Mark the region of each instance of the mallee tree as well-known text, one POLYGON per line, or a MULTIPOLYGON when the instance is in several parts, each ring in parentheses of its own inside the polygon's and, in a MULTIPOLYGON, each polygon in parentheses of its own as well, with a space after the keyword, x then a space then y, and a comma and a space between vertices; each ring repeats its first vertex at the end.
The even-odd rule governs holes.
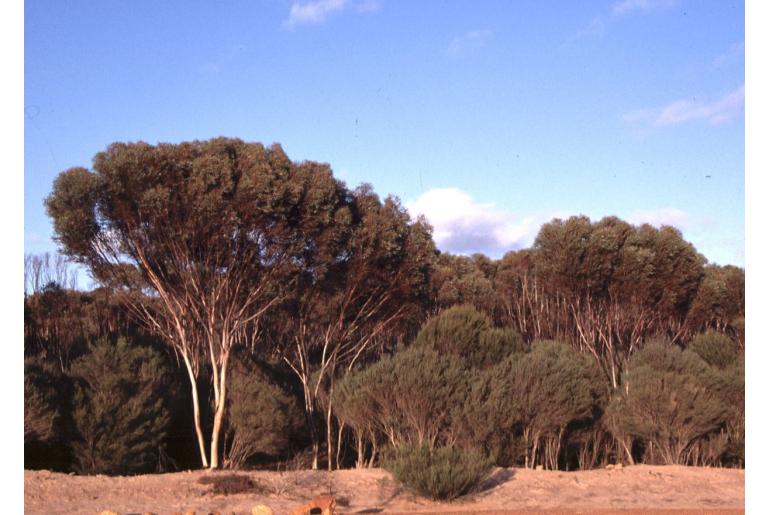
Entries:
POLYGON ((117 289, 130 310, 151 329, 162 336, 184 363, 191 383, 195 425, 202 466, 220 467, 219 442, 226 407, 228 363, 232 348, 248 341, 253 344, 260 320, 267 310, 280 302, 295 273, 313 260, 315 251, 340 236, 334 221, 347 216, 344 185, 334 179, 329 166, 316 163, 292 163, 278 144, 268 147, 235 139, 217 139, 176 144, 116 143, 94 157, 92 170, 73 168, 59 174, 46 204, 62 252, 86 266, 96 279, 117 289), (214 417, 208 458, 201 423, 197 384, 202 364, 210 366, 213 390, 214 417))

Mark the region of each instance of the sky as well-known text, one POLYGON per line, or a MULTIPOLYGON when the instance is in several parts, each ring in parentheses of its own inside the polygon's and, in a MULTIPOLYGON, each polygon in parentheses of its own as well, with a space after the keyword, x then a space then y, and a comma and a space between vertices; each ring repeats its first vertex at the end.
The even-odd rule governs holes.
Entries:
POLYGON ((441 250, 461 254, 481 252, 496 259, 507 251, 531 246, 543 222, 585 213, 594 221, 613 214, 633 223, 672 224, 712 263, 744 266, 744 9, 743 1, 615 0, 590 2, 329 0, 231 0, 142 2, 69 2, 38 0, 24 4, 24 253, 55 251, 51 225, 42 203, 58 173, 76 165, 89 167, 93 156, 115 141, 175 142, 224 136, 270 144, 277 141, 292 159, 326 162, 349 187, 369 182, 381 196, 396 195, 413 216, 424 214, 434 227, 434 239, 441 250))

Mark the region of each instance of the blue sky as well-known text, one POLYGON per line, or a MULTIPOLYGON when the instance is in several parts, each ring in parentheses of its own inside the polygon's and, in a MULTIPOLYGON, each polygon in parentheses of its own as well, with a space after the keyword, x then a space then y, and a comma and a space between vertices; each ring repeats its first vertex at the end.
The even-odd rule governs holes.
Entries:
POLYGON ((506 250, 530 246, 541 224, 556 216, 585 214, 594 219, 613 214, 632 222, 675 225, 711 262, 744 266, 744 2, 671 0, 450 2, 369 0, 126 2, 57 2, 25 2, 24 171, 25 252, 53 251, 51 227, 42 204, 57 173, 72 166, 88 166, 93 156, 114 141, 176 142, 224 135, 266 143, 279 142, 292 159, 326 161, 350 187, 369 181, 380 195, 396 194, 413 214, 424 213, 434 225, 438 247, 456 253, 482 252, 497 258, 506 250))

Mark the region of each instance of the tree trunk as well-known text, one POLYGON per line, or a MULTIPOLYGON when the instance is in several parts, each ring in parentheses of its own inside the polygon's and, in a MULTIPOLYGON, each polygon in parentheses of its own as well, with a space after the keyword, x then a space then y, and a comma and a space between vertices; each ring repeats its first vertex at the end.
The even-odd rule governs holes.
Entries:
POLYGON ((343 441, 343 433, 345 426, 345 424, 338 421, 339 427, 337 437, 337 445, 335 461, 335 465, 336 469, 340 470, 340 461, 342 449, 343 441))
POLYGON ((191 385, 193 405, 194 426, 197 438, 202 465, 203 468, 208 467, 208 462, 206 452, 204 439, 200 421, 200 407, 197 389, 197 381, 188 356, 183 353, 183 358, 185 363, 191 385))
POLYGON ((219 468, 219 439, 222 428, 222 423, 224 418, 226 395, 226 385, 227 369, 229 358, 229 352, 225 352, 222 358, 221 368, 218 379, 219 379, 218 396, 214 418, 214 422, 212 432, 210 454, 211 452, 210 467, 212 469, 219 468))
POLYGON ((356 469, 365 468, 365 453, 364 432, 360 430, 355 430, 354 434, 357 442, 357 452, 356 469))
POLYGON ((326 416, 327 457, 327 469, 332 472, 333 468, 333 463, 332 459, 333 453, 333 438, 332 415, 332 401, 334 382, 333 375, 332 377, 328 397, 328 404, 326 416))

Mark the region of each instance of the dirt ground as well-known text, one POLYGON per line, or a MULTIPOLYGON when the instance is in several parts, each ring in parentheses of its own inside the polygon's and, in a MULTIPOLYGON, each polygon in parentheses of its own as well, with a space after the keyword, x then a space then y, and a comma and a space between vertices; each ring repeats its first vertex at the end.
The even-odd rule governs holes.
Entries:
POLYGON ((215 512, 222 514, 249 514, 255 505, 263 504, 272 508, 277 515, 285 514, 317 495, 332 493, 338 500, 337 513, 496 513, 544 511, 574 513, 647 513, 664 509, 666 513, 742 513, 744 508, 744 470, 640 465, 631 467, 572 472, 513 469, 497 469, 480 491, 452 503, 439 503, 420 498, 403 489, 387 472, 378 469, 362 470, 269 472, 259 471, 239 472, 250 476, 260 490, 249 494, 215 495, 210 492, 212 485, 199 483, 200 479, 210 475, 228 473, 199 471, 125 477, 79 476, 43 471, 24 471, 24 499, 25 513, 99 514, 102 510, 111 510, 122 514, 151 512, 157 514, 194 511, 199 515, 215 512))

